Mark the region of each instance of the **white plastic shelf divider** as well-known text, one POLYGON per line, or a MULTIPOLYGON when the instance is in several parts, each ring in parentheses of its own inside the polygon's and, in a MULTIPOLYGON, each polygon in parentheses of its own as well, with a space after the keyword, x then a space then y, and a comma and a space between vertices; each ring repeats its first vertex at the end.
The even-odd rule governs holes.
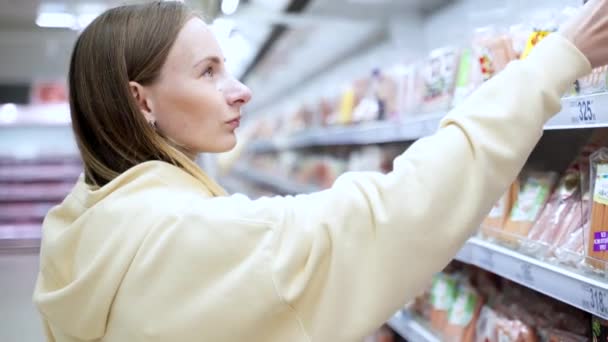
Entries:
POLYGON ((252 168, 245 165, 237 165, 234 169, 235 174, 244 179, 261 185, 273 188, 284 194, 303 194, 310 193, 321 190, 317 187, 309 185, 304 185, 262 172, 255 170, 252 168))
POLYGON ((527 287, 602 318, 608 320, 608 282, 598 280, 571 270, 544 262, 509 249, 475 237, 470 239, 456 257, 459 261, 477 266, 527 287))
MULTIPOLYGON (((416 140, 434 133, 439 126, 440 121, 444 114, 437 114, 421 115, 404 121, 400 123, 390 122, 378 122, 368 123, 352 126, 312 129, 289 136, 272 139, 265 139, 252 142, 248 150, 255 153, 261 153, 287 149, 318 146, 374 144, 416 140)), ((608 93, 596 94, 566 98, 562 99, 562 110, 545 125, 545 130, 598 128, 599 127, 608 127, 608 93)))
POLYGON ((401 336, 411 342, 439 342, 442 340, 437 336, 428 328, 411 315, 407 310, 402 310, 393 316, 387 323, 391 328, 401 336))

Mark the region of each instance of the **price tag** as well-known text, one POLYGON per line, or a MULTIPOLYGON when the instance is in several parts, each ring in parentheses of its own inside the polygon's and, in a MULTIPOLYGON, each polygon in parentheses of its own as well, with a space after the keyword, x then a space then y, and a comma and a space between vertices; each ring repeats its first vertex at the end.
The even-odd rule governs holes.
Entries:
POLYGON ((589 285, 583 285, 583 291, 582 306, 588 311, 600 317, 608 317, 608 291, 589 285))
POLYGON ((569 109, 571 116, 571 123, 574 124, 584 125, 597 123, 597 114, 593 99, 579 99, 570 101, 569 105, 569 109))
POLYGON ((494 252, 488 249, 476 246, 473 250, 471 256, 473 264, 477 266, 491 271, 494 270, 494 252))
POLYGON ((529 287, 535 286, 535 279, 534 275, 536 274, 535 266, 526 262, 519 262, 515 276, 516 280, 529 287))

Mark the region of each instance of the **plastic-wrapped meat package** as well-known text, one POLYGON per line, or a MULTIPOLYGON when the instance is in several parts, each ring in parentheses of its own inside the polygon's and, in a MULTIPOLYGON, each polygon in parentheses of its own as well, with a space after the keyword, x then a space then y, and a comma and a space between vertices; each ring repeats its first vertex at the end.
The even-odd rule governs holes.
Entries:
POLYGON ((584 342, 588 341, 588 338, 584 336, 575 334, 569 332, 556 329, 553 329, 546 331, 546 337, 545 341, 550 342, 584 342))
POLYGON ((554 256, 560 263, 571 266, 575 266, 579 264, 583 256, 584 250, 584 241, 585 239, 584 232, 586 229, 582 226, 580 226, 571 233, 565 237, 562 244, 554 250, 554 256))
POLYGON ((426 321, 430 321, 431 317, 431 311, 432 311, 430 294, 431 293, 427 290, 431 288, 429 286, 426 291, 415 299, 412 306, 412 311, 421 318, 426 321))
POLYGON ((468 285, 462 285, 449 313, 448 318, 448 323, 444 331, 444 336, 446 341, 461 342, 474 342, 475 334, 475 328, 483 305, 483 301, 481 297, 473 288, 468 285))
POLYGON ((502 230, 516 200, 519 192, 519 181, 515 180, 512 184, 499 200, 494 206, 484 221, 482 222, 481 229, 484 235, 489 238, 497 238, 501 230, 502 230))
POLYGON ((519 193, 503 232, 500 237, 502 241, 511 245, 519 245, 521 238, 528 236, 530 230, 538 218, 547 201, 557 179, 557 174, 554 172, 532 172, 527 177, 519 193))
POLYGON ((435 276, 431 290, 431 317, 430 321, 432 328, 439 332, 443 332, 447 325, 448 321, 448 314, 457 296, 458 284, 457 280, 452 276, 441 274, 435 276))
POLYGON ((539 340, 534 330, 529 326, 519 320, 512 320, 505 318, 499 318, 496 323, 496 331, 497 341, 503 342, 535 342, 539 340))
POLYGON ((590 230, 585 240, 587 243, 585 247, 586 253, 586 264, 591 267, 600 270, 605 270, 608 259, 608 148, 603 148, 593 153, 590 159, 592 164, 591 171, 591 187, 590 191, 592 195, 591 217, 589 225, 590 230))
POLYGON ((541 214, 529 233, 526 240, 523 241, 521 247, 523 251, 540 257, 546 253, 551 245, 554 245, 563 233, 563 229, 572 225, 581 225, 575 219, 580 218, 580 206, 578 205, 580 173, 574 168, 567 171, 560 181, 558 186, 551 196, 541 214))
POLYGON ((423 70, 424 92, 422 107, 422 111, 426 113, 430 112, 441 111, 448 109, 452 101, 454 88, 456 82, 457 70, 459 63, 461 53, 458 49, 450 48, 444 48, 431 51, 429 57, 423 70))
POLYGON ((480 312, 479 320, 476 325, 475 334, 475 342, 493 342, 497 341, 496 326, 499 317, 493 309, 488 306, 483 306, 480 312))
POLYGON ((588 222, 588 211, 590 207, 588 194, 585 194, 582 201, 576 200, 572 205, 572 207, 561 223, 550 249, 548 257, 552 260, 556 260, 563 263, 573 265, 577 263, 570 259, 577 253, 582 253, 583 235, 577 235, 577 231, 582 234, 584 225, 588 222))
POLYGON ((505 68, 509 62, 517 58, 517 54, 513 48, 513 42, 510 36, 491 27, 476 30, 473 42, 473 50, 478 64, 477 65, 484 81, 486 81, 505 68))
POLYGON ((582 204, 583 203, 579 200, 575 198, 571 200, 570 208, 567 213, 562 220, 560 225, 557 227, 557 231, 553 239, 547 239, 542 241, 552 241, 550 248, 551 255, 553 254, 556 248, 562 245, 568 238, 570 234, 580 227, 582 227, 584 221, 583 217, 584 213, 582 204))

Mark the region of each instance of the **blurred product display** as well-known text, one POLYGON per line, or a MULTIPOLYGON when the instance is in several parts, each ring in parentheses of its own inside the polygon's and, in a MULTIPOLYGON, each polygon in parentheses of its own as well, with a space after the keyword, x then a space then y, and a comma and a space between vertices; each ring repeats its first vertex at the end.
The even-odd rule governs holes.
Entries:
MULTIPOLYGON (((396 314, 388 323, 395 333, 410 341, 601 341, 608 309, 603 300, 608 294, 608 238, 603 211, 608 202, 605 185, 608 174, 608 130, 599 127, 608 126, 608 67, 601 67, 575 82, 562 97, 563 108, 545 127, 546 131, 522 172, 492 209, 478 231, 462 249, 455 262, 435 277, 424 294, 396 314)), ((507 23, 503 21, 471 28, 466 43, 434 48, 425 57, 382 67, 371 67, 367 76, 343 80, 335 91, 300 100, 296 97, 276 115, 260 115, 249 123, 246 147, 229 175, 230 179, 256 185, 243 192, 253 197, 275 194, 289 195, 328 189, 341 174, 352 171, 390 173, 393 159, 415 141, 433 133, 444 115, 482 84, 498 76, 510 63, 525 59, 539 41, 558 29, 573 13, 578 4, 568 4, 533 10, 507 23)))

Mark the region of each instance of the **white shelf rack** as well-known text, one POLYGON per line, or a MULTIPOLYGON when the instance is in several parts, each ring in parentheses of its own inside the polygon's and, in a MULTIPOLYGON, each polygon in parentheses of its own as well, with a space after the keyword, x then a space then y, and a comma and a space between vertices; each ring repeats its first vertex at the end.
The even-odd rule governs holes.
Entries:
POLYGON ((550 264, 484 240, 474 237, 469 240, 456 257, 459 261, 477 266, 510 280, 604 319, 608 319, 608 282, 595 276, 584 274, 580 271, 550 264))
POLYGON ((402 310, 394 315, 387 323, 392 329, 409 342, 440 342, 441 338, 431 331, 427 325, 419 320, 406 310, 402 310))
MULTIPOLYGON (((260 153, 299 148, 319 146, 354 145, 374 144, 395 142, 412 141, 433 134, 439 126, 440 121, 445 114, 444 113, 417 116, 399 123, 393 122, 376 122, 350 126, 311 129, 285 137, 279 137, 275 139, 253 141, 248 150, 254 153, 260 153)), ((564 98, 562 102, 562 111, 547 123, 544 130, 581 129, 603 127, 608 127, 608 93, 564 98)))

